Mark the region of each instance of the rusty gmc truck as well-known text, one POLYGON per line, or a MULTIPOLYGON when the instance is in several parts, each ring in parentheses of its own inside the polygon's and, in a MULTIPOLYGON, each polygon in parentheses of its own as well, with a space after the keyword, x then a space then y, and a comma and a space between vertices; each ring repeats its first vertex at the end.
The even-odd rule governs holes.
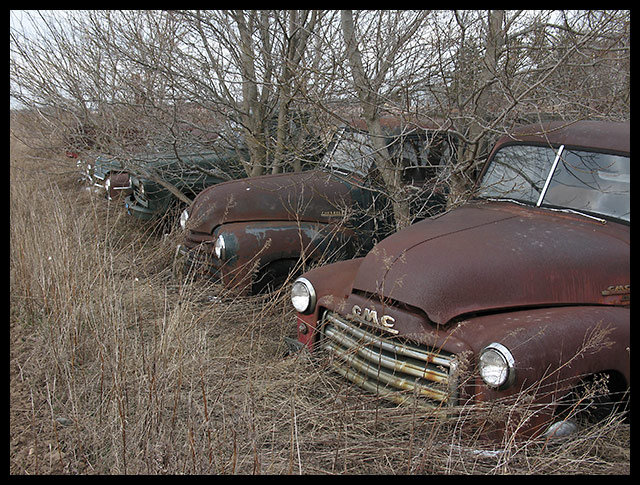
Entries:
POLYGON ((581 405, 595 412, 628 402, 630 383, 630 135, 628 123, 581 121, 524 126, 494 144, 476 184, 477 197, 460 207, 419 222, 382 240, 364 257, 323 266, 305 273, 292 284, 291 297, 297 316, 297 347, 326 353, 333 369, 353 384, 391 400, 414 404, 436 414, 450 415, 470 404, 515 403, 524 394, 530 396, 527 419, 516 421, 512 407, 494 432, 517 432, 522 436, 560 436, 576 429, 582 418, 572 418, 581 405), (606 382, 608 391, 596 399, 569 400, 596 380, 606 382))
MULTIPOLYGON (((220 281, 225 287, 247 294, 278 288, 298 265, 350 258, 365 252, 373 247, 374 242, 388 235, 392 223, 384 195, 378 188, 372 144, 368 133, 358 120, 338 129, 318 165, 302 172, 267 175, 219 184, 202 191, 181 217, 186 239, 176 250, 185 264, 178 265, 220 281)), ((444 207, 446 188, 438 188, 436 181, 455 153, 456 137, 450 132, 384 118, 385 140, 394 163, 401 164, 406 189, 428 194, 427 200, 417 195, 415 203, 428 210, 439 211, 444 207)))

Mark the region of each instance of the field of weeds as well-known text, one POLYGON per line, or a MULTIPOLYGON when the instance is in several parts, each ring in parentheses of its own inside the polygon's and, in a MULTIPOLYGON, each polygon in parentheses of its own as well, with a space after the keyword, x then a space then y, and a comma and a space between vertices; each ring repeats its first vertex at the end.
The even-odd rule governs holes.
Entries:
POLYGON ((120 202, 110 202, 79 184, 75 161, 55 152, 33 148, 26 133, 18 139, 11 135, 10 164, 10 470, 12 474, 577 474, 626 474, 630 472, 630 427, 615 417, 556 443, 506 441, 494 444, 474 440, 472 412, 452 422, 434 422, 412 408, 396 408, 352 387, 326 370, 322 355, 287 354, 283 339, 294 334, 294 316, 288 300, 288 289, 267 296, 235 297, 204 281, 176 280, 170 271, 180 230, 158 231, 127 216, 120 202))

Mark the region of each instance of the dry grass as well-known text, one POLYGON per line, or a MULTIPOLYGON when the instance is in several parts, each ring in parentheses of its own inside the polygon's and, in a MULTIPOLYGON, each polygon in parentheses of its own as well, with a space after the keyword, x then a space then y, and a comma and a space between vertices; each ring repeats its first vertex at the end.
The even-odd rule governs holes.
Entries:
POLYGON ((160 234, 126 216, 121 206, 90 193, 75 181, 75 163, 60 155, 30 148, 11 136, 10 321, 10 469, 12 474, 471 474, 589 473, 608 474, 630 473, 629 426, 614 418, 559 444, 513 443, 496 451, 492 445, 474 441, 463 434, 464 422, 434 423, 411 408, 395 408, 353 388, 327 371, 322 356, 286 355, 283 338, 295 333, 286 291, 266 296, 237 298, 201 281, 175 281, 170 270, 179 233, 160 234))

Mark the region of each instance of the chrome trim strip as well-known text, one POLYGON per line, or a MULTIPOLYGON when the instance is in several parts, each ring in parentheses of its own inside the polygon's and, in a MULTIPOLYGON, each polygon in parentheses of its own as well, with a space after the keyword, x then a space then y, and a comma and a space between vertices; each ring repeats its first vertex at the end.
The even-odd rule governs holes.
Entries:
MULTIPOLYGON (((326 347, 330 349, 347 365, 342 366, 334 361, 332 365, 344 368, 347 374, 353 370, 359 371, 376 380, 374 382, 368 381, 372 387, 378 392, 380 392, 380 384, 391 386, 399 391, 408 391, 412 393, 416 392, 420 395, 442 402, 446 402, 449 396, 447 392, 440 391, 436 389, 432 389, 403 377, 397 376, 383 371, 379 368, 375 367, 371 362, 362 360, 348 350, 343 350, 331 342, 327 342, 326 347)), ((367 381, 361 375, 360 377, 363 381, 367 381)), ((349 380, 353 379, 347 376, 349 380)))
POLYGON ((558 150, 554 161, 551 168, 537 202, 535 207, 540 207, 552 178, 561 156, 564 150, 564 145, 561 145, 558 150))
POLYGON ((424 351, 420 349, 407 346, 399 343, 395 344, 374 337, 370 334, 355 326, 348 325, 330 313, 327 313, 325 318, 345 330, 350 332, 358 338, 366 343, 373 343, 380 344, 384 350, 392 351, 405 356, 422 360, 426 362, 449 367, 451 363, 451 359, 439 356, 437 353, 424 351))
MULTIPOLYGON (((363 343, 355 341, 346 336, 334 331, 333 328, 327 328, 325 334, 337 342, 344 347, 355 350, 355 352, 369 362, 378 362, 381 366, 404 373, 419 378, 424 378, 436 382, 448 382, 448 373, 418 366, 409 362, 397 360, 374 351, 363 346, 363 343)), ((374 346, 379 343, 370 341, 374 346)), ((379 344, 378 347, 383 347, 379 344)), ((399 354, 402 352, 395 352, 399 354)))

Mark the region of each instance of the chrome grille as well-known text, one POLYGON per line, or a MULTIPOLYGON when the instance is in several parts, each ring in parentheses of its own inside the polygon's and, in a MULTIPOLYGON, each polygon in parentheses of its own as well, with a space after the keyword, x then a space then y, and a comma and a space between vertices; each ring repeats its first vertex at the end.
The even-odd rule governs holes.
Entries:
POLYGON ((145 195, 141 192, 139 183, 135 183, 131 184, 133 188, 133 196, 136 204, 140 204, 142 206, 146 208, 148 208, 149 204, 148 200, 145 195))
POLYGON ((326 312, 323 325, 323 347, 332 353, 332 368, 344 377, 360 387, 400 404, 416 403, 429 408, 455 405, 456 382, 455 375, 455 360, 452 354, 395 339, 387 338, 355 324, 331 312, 326 312))

